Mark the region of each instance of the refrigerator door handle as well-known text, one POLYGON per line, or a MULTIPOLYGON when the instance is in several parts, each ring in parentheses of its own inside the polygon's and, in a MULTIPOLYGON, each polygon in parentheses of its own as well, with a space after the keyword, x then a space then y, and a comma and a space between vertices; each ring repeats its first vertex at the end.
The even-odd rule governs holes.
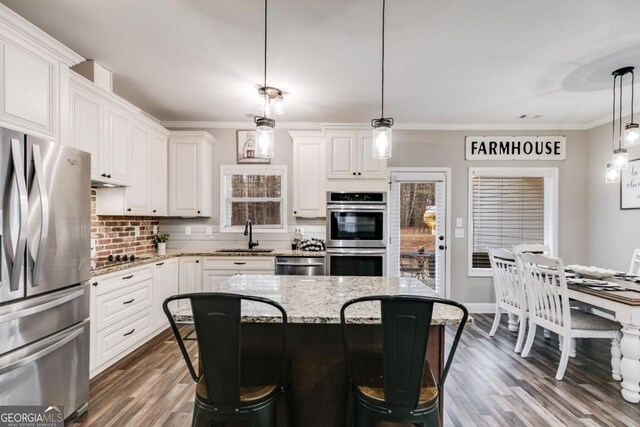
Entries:
MULTIPOLYGON (((15 252, 13 252, 13 246, 9 239, 10 233, 5 235, 5 248, 9 248, 8 252, 12 260, 12 264, 10 282, 10 291, 18 291, 24 263, 27 237, 27 226, 28 196, 24 168, 21 153, 21 142, 17 139, 11 139, 12 160, 14 172, 14 178, 17 185, 19 204, 19 222, 17 242, 15 252)), ((10 226, 9 221, 4 221, 7 226, 10 226)))
POLYGON ((43 168, 42 159, 39 146, 34 144, 33 147, 33 158, 35 177, 37 181, 37 186, 40 197, 41 213, 41 228, 37 254, 33 270, 32 287, 37 287, 40 283, 41 267, 43 262, 49 229, 49 202, 45 179, 43 173, 43 168))
POLYGON ((60 339, 53 344, 41 350, 22 358, 15 362, 7 365, 0 369, 0 376, 26 365, 44 357, 62 347, 76 338, 84 332, 84 328, 79 328, 72 332, 64 338, 60 339))
POLYGON ((39 305, 13 312, 2 315, 0 315, 0 323, 12 321, 24 317, 30 316, 53 308, 64 304, 75 299, 83 296, 85 292, 84 289, 80 289, 71 293, 50 301, 46 301, 45 303, 39 305))

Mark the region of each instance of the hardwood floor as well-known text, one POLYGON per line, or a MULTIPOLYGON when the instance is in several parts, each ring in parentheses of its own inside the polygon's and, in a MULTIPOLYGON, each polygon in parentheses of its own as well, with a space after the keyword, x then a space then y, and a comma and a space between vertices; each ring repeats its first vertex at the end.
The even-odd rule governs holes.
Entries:
MULTIPOLYGON (((505 317, 495 337, 489 338, 488 333, 493 319, 493 315, 474 315, 475 323, 466 328, 445 386, 445 426, 629 426, 640 425, 640 405, 628 403, 620 396, 620 384, 611 378, 609 344, 608 340, 579 340, 576 359, 570 359, 564 379, 560 382, 554 379, 560 354, 556 337, 545 340, 540 331, 527 360, 513 352, 516 336, 507 331, 505 317)), ((73 426, 190 426, 195 389, 178 349, 169 330, 92 381, 88 413, 68 425, 73 426)), ((188 347, 191 354, 197 353, 195 341, 190 341, 188 347)))

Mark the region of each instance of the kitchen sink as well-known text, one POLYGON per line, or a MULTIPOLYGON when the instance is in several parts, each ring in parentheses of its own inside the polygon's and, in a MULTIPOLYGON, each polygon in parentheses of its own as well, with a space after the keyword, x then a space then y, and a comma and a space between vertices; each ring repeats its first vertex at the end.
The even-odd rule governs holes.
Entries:
POLYGON ((216 251, 216 252, 225 253, 267 253, 273 252, 273 249, 251 249, 243 248, 239 249, 221 249, 216 251))

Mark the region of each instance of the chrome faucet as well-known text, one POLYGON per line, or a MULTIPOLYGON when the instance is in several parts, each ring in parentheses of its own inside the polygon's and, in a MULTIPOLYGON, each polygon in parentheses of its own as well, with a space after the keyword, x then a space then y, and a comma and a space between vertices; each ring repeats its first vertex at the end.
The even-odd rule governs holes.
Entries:
POLYGON ((254 242, 252 240, 252 223, 250 219, 248 219, 245 225, 244 236, 249 236, 248 246, 249 250, 252 250, 255 246, 259 246, 259 242, 258 241, 254 242))

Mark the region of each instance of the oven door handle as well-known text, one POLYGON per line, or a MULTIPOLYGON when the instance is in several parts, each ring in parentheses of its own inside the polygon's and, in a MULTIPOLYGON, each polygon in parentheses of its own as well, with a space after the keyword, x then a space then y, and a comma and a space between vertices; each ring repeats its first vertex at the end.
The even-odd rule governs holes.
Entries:
POLYGON ((352 249, 346 250, 329 250, 329 248, 326 252, 327 255, 370 255, 385 254, 388 252, 385 250, 350 250, 352 249))
POLYGON ((386 207, 382 205, 377 206, 357 205, 328 205, 327 208, 328 211, 377 211, 384 212, 386 211, 386 207))

